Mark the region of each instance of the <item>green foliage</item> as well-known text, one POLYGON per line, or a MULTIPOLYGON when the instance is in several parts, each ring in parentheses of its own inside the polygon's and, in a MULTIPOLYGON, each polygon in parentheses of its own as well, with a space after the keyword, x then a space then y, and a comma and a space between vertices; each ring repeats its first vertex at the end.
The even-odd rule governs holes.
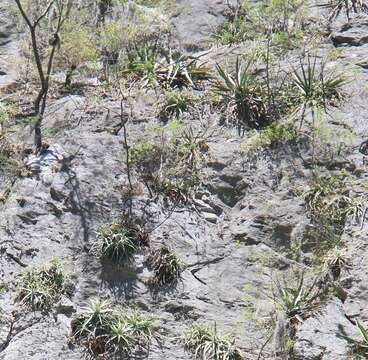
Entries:
POLYGON ((186 165, 191 171, 198 172, 201 162, 203 158, 203 153, 208 150, 208 146, 206 140, 206 131, 201 131, 195 132, 192 127, 186 126, 180 131, 178 139, 177 156, 180 163, 186 165))
POLYGON ((241 154, 246 155, 253 154, 263 150, 270 149, 274 149, 288 142, 299 142, 300 134, 295 128, 292 124, 278 124, 275 122, 270 125, 264 129, 259 131, 253 130, 248 132, 248 140, 241 144, 241 154))
POLYGON ((143 77, 149 82, 156 81, 156 75, 155 68, 161 57, 162 51, 161 44, 158 40, 152 41, 145 39, 139 42, 139 45, 135 42, 127 52, 127 70, 124 72, 135 74, 138 78, 143 77))
POLYGON ((117 221, 111 222, 113 223, 102 225, 97 232, 97 242, 95 246, 95 249, 98 255, 103 259, 108 259, 113 261, 114 263, 122 265, 126 262, 131 261, 133 257, 138 250, 139 246, 136 232, 125 224, 117 221))
POLYGON ((60 264, 56 259, 50 263, 52 264, 39 268, 35 268, 25 273, 22 277, 22 283, 19 298, 23 304, 30 306, 35 310, 46 309, 50 308, 58 299, 62 294, 66 294, 68 291, 68 286, 67 279, 60 264))
POLYGON ((148 264, 150 265, 153 271, 153 277, 152 282, 156 285, 162 285, 171 284, 175 282, 179 278, 181 273, 184 269, 185 265, 178 255, 174 252, 165 246, 152 252, 147 259, 148 264))
POLYGON ((130 161, 131 168, 139 177, 147 187, 151 195, 156 194, 163 194, 169 199, 180 202, 186 202, 188 194, 199 184, 201 175, 200 169, 204 155, 208 148, 206 141, 206 131, 199 131, 195 132, 192 128, 182 125, 179 121, 174 121, 163 128, 157 130, 159 136, 156 142, 144 140, 132 146, 129 151, 130 161))
POLYGON ((127 44, 124 38, 124 34, 120 22, 109 21, 100 27, 97 32, 98 39, 98 43, 101 48, 104 55, 107 59, 109 63, 115 63, 119 60, 123 50, 127 44))
POLYGON ((183 91, 176 91, 170 90, 165 93, 163 102, 161 106, 160 114, 160 118, 165 121, 167 121, 171 118, 178 118, 185 112, 189 110, 191 103, 195 100, 191 92, 183 91))
MULTIPOLYGON (((279 51, 281 47, 285 49, 293 48, 299 45, 303 37, 303 32, 308 32, 307 22, 308 7, 305 5, 303 0, 268 0, 251 5, 247 0, 239 5, 228 5, 227 14, 227 20, 217 30, 213 36, 216 42, 223 45, 236 44, 248 40, 261 39, 267 37, 271 40, 271 44, 279 51)), ((310 33, 308 37, 310 41, 310 33)))
POLYGON ((323 294, 321 290, 317 285, 317 277, 308 286, 305 282, 303 271, 301 274, 297 274, 297 277, 292 281, 289 279, 283 281, 275 280, 273 291, 273 295, 276 307, 282 310, 290 319, 296 317, 303 320, 309 312, 313 309, 321 298, 323 294))
POLYGON ((328 253, 325 259, 325 266, 326 270, 330 271, 333 276, 335 280, 339 277, 342 269, 345 265, 347 260, 346 259, 347 257, 345 251, 340 248, 336 247, 335 247, 328 253))
POLYGON ((9 124, 10 121, 15 114, 16 112, 16 108, 13 104, 6 102, 1 102, 0 100, 0 128, 2 131, 4 127, 9 124))
POLYGON ((217 69, 220 79, 214 82, 214 92, 220 96, 222 100, 231 110, 235 112, 240 124, 254 128, 258 128, 266 125, 269 121, 269 116, 267 106, 267 94, 266 85, 258 75, 258 73, 252 69, 253 61, 249 59, 244 66, 241 62, 237 57, 234 74, 231 74, 219 65, 217 65, 217 69))
POLYGON ((132 74, 143 81, 145 85, 151 84, 155 85, 159 85, 165 88, 195 87, 200 81, 210 79, 210 74, 209 69, 202 64, 199 64, 198 58, 187 56, 177 52, 173 52, 171 49, 165 50, 157 40, 151 41, 140 42, 138 47, 136 44, 134 49, 128 52, 128 62, 127 69, 123 72, 132 74))
POLYGON ((250 28, 249 24, 244 16, 236 16, 236 18, 231 19, 225 21, 220 27, 213 35, 214 40, 219 44, 224 45, 228 45, 237 44, 242 42, 253 38, 252 34, 250 34, 250 28))
POLYGON ((230 336, 224 336, 219 334, 216 327, 203 324, 194 324, 185 331, 182 338, 182 341, 186 349, 194 354, 196 360, 238 360, 242 359, 239 351, 235 346, 235 339, 230 336))
POLYGON ((368 357, 368 332, 361 323, 357 320, 356 323, 357 328, 360 334, 362 339, 360 340, 356 340, 353 338, 349 337, 344 334, 340 334, 341 337, 348 341, 351 347, 352 354, 355 356, 354 359, 367 359, 368 357))
POLYGON ((317 222, 321 219, 328 219, 330 224, 341 227, 345 224, 346 216, 352 212, 351 207, 354 202, 349 196, 349 191, 345 182, 346 175, 343 173, 329 176, 321 175, 317 172, 313 172, 313 176, 312 181, 308 189, 304 192, 303 197, 307 208, 311 215, 313 220, 317 222))
POLYGON ((311 109, 315 111, 316 108, 323 107, 325 110, 328 105, 337 105, 342 98, 341 88, 346 82, 344 78, 341 74, 334 74, 333 72, 326 70, 326 63, 323 61, 317 64, 317 57, 308 56, 305 64, 301 58, 299 68, 294 68, 292 71, 291 87, 294 95, 295 102, 301 111, 301 121, 304 120, 306 110, 311 109))
POLYGON ((67 68, 74 67, 78 67, 90 61, 96 61, 98 56, 97 51, 96 42, 93 35, 90 30, 86 27, 81 26, 73 22, 69 21, 65 25, 63 29, 62 40, 62 45, 57 53, 56 61, 58 66, 67 68))
POLYGON ((72 323, 72 333, 75 339, 87 347, 92 354, 99 356, 110 354, 111 355, 130 357, 137 348, 147 348, 150 344, 153 335, 154 327, 154 323, 153 319, 138 312, 123 312, 112 306, 111 303, 105 300, 95 299, 85 308, 83 314, 77 318, 72 323))

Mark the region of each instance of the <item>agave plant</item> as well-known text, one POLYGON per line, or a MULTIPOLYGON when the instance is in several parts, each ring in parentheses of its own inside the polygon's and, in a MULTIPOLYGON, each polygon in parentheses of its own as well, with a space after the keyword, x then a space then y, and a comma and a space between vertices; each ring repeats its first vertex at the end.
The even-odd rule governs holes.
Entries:
POLYGON ((290 319, 294 318, 303 319, 308 311, 315 305, 317 299, 321 297, 321 292, 317 286, 317 277, 310 285, 306 285, 304 281, 304 275, 303 273, 292 283, 284 281, 283 283, 276 280, 274 298, 276 303, 286 314, 290 319))
POLYGON ((154 334, 153 332, 154 328, 154 320, 152 317, 144 315, 135 310, 134 312, 124 315, 123 319, 128 325, 133 336, 137 339, 139 339, 139 343, 144 346, 148 345, 150 341, 154 334))
POLYGON ((217 333, 216 325, 212 327, 204 324, 194 324, 184 332, 182 340, 186 349, 194 353, 195 359, 202 360, 238 360, 242 359, 239 351, 235 346, 235 339, 229 336, 223 336, 217 333))
POLYGON ((129 324, 128 324, 120 319, 118 319, 110 325, 108 332, 108 339, 106 343, 107 347, 110 348, 110 352, 117 354, 129 354, 136 345, 136 340, 130 329, 129 324))
POLYGON ((95 246, 97 252, 101 258, 106 259, 106 258, 111 260, 118 264, 122 264, 127 261, 131 260, 138 249, 138 245, 133 231, 126 225, 117 221, 115 221, 110 224, 102 225, 97 232, 97 242, 95 246))
POLYGON ((301 111, 301 117, 300 127, 302 126, 307 110, 311 109, 313 113, 316 108, 323 107, 326 112, 327 105, 336 105, 342 98, 341 88, 346 82, 343 76, 339 74, 334 74, 331 72, 326 70, 326 63, 323 61, 317 64, 317 57, 308 56, 306 63, 300 58, 300 63, 298 68, 293 68, 292 73, 291 85, 296 103, 301 111))
POLYGON ((169 51, 165 52, 163 58, 155 64, 154 70, 159 83, 168 88, 185 87, 189 86, 194 87, 197 82, 202 80, 206 80, 210 78, 210 74, 209 69, 202 64, 198 64, 199 57, 192 57, 175 53, 174 54, 170 48, 169 51))
POLYGON ((251 70, 252 60, 250 60, 243 65, 238 57, 235 66, 235 71, 233 75, 219 65, 216 66, 220 79, 215 82, 213 87, 215 94, 219 95, 224 103, 238 116, 238 126, 247 126, 253 128, 258 128, 266 125, 269 121, 266 96, 267 92, 263 83, 259 78, 258 72, 251 70))
POLYGON ((83 315, 76 319, 73 323, 73 335, 76 337, 95 336, 102 332, 102 329, 106 329, 109 325, 113 316, 113 310, 112 306, 110 302, 106 300, 96 299, 92 299, 89 305, 85 307, 83 311, 83 315))
POLYGON ((148 347, 154 334, 153 329, 154 323, 153 319, 137 312, 131 313, 126 313, 115 307, 107 300, 95 299, 84 309, 82 314, 72 321, 72 332, 74 339, 87 347, 92 354, 99 356, 113 355, 122 358, 130 358, 137 347, 144 348, 148 347))
POLYGON ((147 78, 148 82, 156 79, 156 77, 154 69, 155 65, 159 60, 161 56, 162 50, 158 40, 152 43, 146 40, 141 44, 139 45, 136 43, 134 43, 131 48, 127 50, 128 65, 126 72, 137 74, 138 76, 147 78))
POLYGON ((335 281, 340 275, 341 271, 341 270, 346 263, 346 253, 344 250, 337 248, 333 248, 327 256, 325 260, 325 267, 329 270, 330 270, 335 281))
POLYGON ((195 172, 199 169, 199 166, 203 157, 203 153, 208 150, 208 146, 206 140, 206 131, 198 131, 196 134, 193 130, 192 127, 188 126, 183 128, 180 134, 179 141, 180 142, 178 155, 179 155, 181 161, 183 161, 189 168, 195 172))
POLYGON ((40 268, 35 268, 22 275, 22 284, 19 296, 19 298, 23 303, 32 307, 33 309, 38 310, 48 308, 59 298, 61 294, 65 294, 68 289, 68 284, 67 279, 60 264, 56 259, 51 264, 40 268))
POLYGON ((147 261, 153 269, 154 275, 153 279, 153 283, 159 285, 163 285, 172 283, 177 280, 183 270, 185 266, 183 262, 175 252, 164 246, 162 248, 152 252, 147 259, 147 261))

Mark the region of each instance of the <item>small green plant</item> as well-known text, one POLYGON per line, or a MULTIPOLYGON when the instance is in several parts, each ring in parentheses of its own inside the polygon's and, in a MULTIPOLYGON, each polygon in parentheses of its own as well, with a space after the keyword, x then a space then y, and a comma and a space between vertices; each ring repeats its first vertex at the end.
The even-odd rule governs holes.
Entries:
POLYGON ((160 43, 157 38, 154 42, 147 40, 140 41, 139 45, 135 43, 128 49, 127 54, 128 63, 126 72, 135 74, 137 76, 146 78, 147 82, 151 82, 156 80, 156 76, 155 67, 157 63, 160 59, 162 55, 162 48, 160 43))
POLYGON ((156 285, 162 285, 171 284, 175 282, 179 278, 181 273, 184 269, 185 265, 178 255, 176 253, 165 246, 154 251, 148 256, 147 261, 153 270, 153 274, 152 283, 156 285))
POLYGON ((341 74, 336 74, 326 70, 326 63, 323 61, 317 64, 317 57, 308 56, 305 64, 301 58, 299 67, 292 70, 291 88, 293 89, 295 103, 297 104, 297 108, 300 113, 300 126, 302 126, 307 110, 312 110, 312 117, 317 108, 322 108, 326 111, 328 105, 335 106, 339 103, 342 98, 341 88, 346 82, 344 78, 341 74))
POLYGON ((263 39, 268 38, 274 46, 276 51, 293 48, 297 46, 301 41, 304 33, 308 34, 308 40, 310 41, 308 18, 308 9, 303 0, 268 0, 251 5, 249 1, 239 1, 231 4, 228 2, 225 14, 227 19, 215 32, 213 36, 215 42, 224 45, 229 45, 239 43, 248 40, 263 39))
POLYGON ((163 121, 167 121, 171 118, 178 118, 185 112, 189 109, 191 104, 194 100, 192 93, 185 91, 174 91, 170 90, 165 93, 165 96, 161 106, 160 117, 163 121))
POLYGON ((58 66, 66 69, 65 85, 68 90, 71 86, 74 73, 80 66, 84 65, 88 62, 95 61, 97 60, 97 48, 89 30, 78 25, 73 22, 68 22, 65 26, 63 33, 63 45, 58 52, 55 61, 58 66))
POLYGON ((212 326, 203 324, 194 324, 185 331, 182 338, 182 341, 186 349, 194 354, 196 360, 238 360, 242 359, 240 352, 235 346, 235 339, 230 336, 226 336, 220 335, 217 331, 216 325, 212 326))
POLYGON ((199 58, 185 55, 170 50, 163 53, 163 57, 155 66, 155 71, 158 82, 165 88, 171 88, 194 87, 201 81, 207 80, 211 78, 210 70, 202 64, 199 64, 199 58))
POLYGON ((208 151, 208 145, 206 141, 206 130, 195 132, 190 126, 186 126, 182 128, 179 134, 178 141, 178 161, 183 164, 189 167, 189 169, 195 172, 198 172, 201 162, 203 158, 203 154, 208 151))
POLYGON ((308 190, 304 192, 303 197, 308 210, 310 213, 313 220, 317 222, 321 219, 329 219, 329 223, 338 227, 342 227, 345 223, 346 217, 350 212, 353 201, 349 196, 349 192, 345 182, 345 173, 329 176, 325 176, 321 175, 317 172, 313 172, 313 178, 308 190))
POLYGON ((109 301, 97 299, 94 299, 84 310, 82 315, 72 321, 72 333, 75 340, 86 346, 91 353, 97 356, 104 356, 111 355, 128 357, 132 355, 137 348, 147 348, 150 344, 154 330, 154 322, 152 318, 137 312, 129 313, 125 313, 115 308, 109 301))
POLYGON ((209 69, 202 64, 199 64, 199 59, 194 57, 184 55, 180 53, 171 51, 171 49, 165 50, 161 42, 157 39, 154 41, 150 40, 140 41, 138 46, 136 43, 127 53, 128 63, 125 73, 131 74, 143 81, 144 87, 150 84, 159 85, 165 88, 170 89, 186 87, 195 87, 199 81, 210 79, 210 74, 209 69))
POLYGON ((68 293, 68 284, 67 279, 60 264, 56 259, 51 264, 40 268, 35 268, 32 270, 25 273, 22 277, 22 283, 19 298, 23 304, 30 306, 34 310, 48 309, 50 307, 55 303, 62 294, 68 293))
POLYGON ((323 294, 317 285, 317 277, 308 286, 305 282, 303 271, 300 275, 299 273, 294 281, 285 280, 281 282, 279 280, 275 280, 273 292, 273 296, 276 306, 285 312, 285 313, 289 319, 298 318, 296 319, 302 320, 313 310, 323 294))
POLYGON ((237 44, 250 39, 254 39, 254 34, 250 32, 249 19, 244 8, 240 6, 235 6, 227 9, 227 20, 217 29, 213 35, 215 42, 222 45, 228 45, 237 44))
POLYGON ((364 359, 368 358, 368 332, 361 323, 357 320, 356 323, 357 328, 362 338, 362 340, 356 340, 343 334, 339 335, 343 338, 348 341, 351 347, 351 351, 354 356, 358 359, 364 359))
POLYGON ((176 119, 164 127, 154 130, 158 135, 156 142, 144 140, 132 146, 129 151, 131 169, 137 174, 148 190, 151 196, 154 194, 163 194, 165 198, 180 202, 186 202, 188 194, 199 184, 201 175, 200 168, 205 153, 208 149, 206 131, 202 130, 196 132, 190 127, 185 126, 176 119))
POLYGON ((285 124, 279 124, 275 122, 261 131, 252 130, 248 132, 248 141, 241 143, 241 148, 240 150, 241 154, 246 155, 253 154, 263 150, 270 149, 274 149, 284 144, 292 141, 296 143, 300 140, 300 134, 291 123, 285 124))
POLYGON ((133 257, 138 250, 139 246, 137 239, 137 232, 133 229, 125 224, 118 221, 111 222, 113 223, 102 225, 97 232, 97 236, 96 251, 101 258, 112 260, 113 262, 121 265, 132 260, 133 257))
POLYGON ((9 123, 12 118, 15 114, 16 112, 16 108, 13 104, 5 102, 1 102, 0 100, 0 133, 2 133, 4 131, 6 126, 10 124, 9 123))
POLYGON ((340 276, 342 268, 345 266, 347 260, 346 259, 346 252, 343 250, 337 247, 336 247, 330 251, 327 255, 325 259, 325 266, 327 270, 331 271, 331 273, 335 281, 340 276))
POLYGON ((213 88, 215 93, 221 97, 222 101, 231 111, 235 113, 238 118, 238 127, 247 126, 253 128, 258 128, 263 127, 269 123, 269 117, 266 96, 267 92, 263 82, 258 75, 257 71, 252 70, 252 60, 249 60, 243 65, 238 57, 235 66, 235 73, 231 74, 219 65, 217 65, 218 74, 220 78, 215 82, 213 88))

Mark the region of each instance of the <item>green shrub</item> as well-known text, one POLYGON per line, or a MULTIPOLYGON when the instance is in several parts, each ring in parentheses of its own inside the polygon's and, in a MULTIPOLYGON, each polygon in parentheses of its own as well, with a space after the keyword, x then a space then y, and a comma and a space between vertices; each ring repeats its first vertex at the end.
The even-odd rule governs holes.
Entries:
POLYGON ((156 72, 156 67, 162 55, 162 45, 157 39, 154 41, 146 39, 139 42, 139 46, 135 41, 132 45, 127 51, 127 69, 124 71, 127 73, 131 73, 135 74, 139 78, 144 77, 148 83, 151 82, 155 82, 157 79, 156 72))
POLYGON ((181 273, 184 269, 185 265, 178 255, 174 252, 165 246, 152 252, 147 259, 148 264, 149 264, 153 271, 152 283, 156 285, 162 285, 171 284, 175 282, 179 278, 181 273))
POLYGON ((81 26, 73 22, 69 22, 64 26, 64 30, 62 36, 62 45, 57 53, 55 60, 56 64, 61 68, 66 70, 65 86, 70 87, 74 71, 81 66, 86 64, 87 62, 96 61, 98 56, 96 42, 89 29, 86 27, 81 26))
POLYGON ((216 326, 212 326, 201 324, 194 324, 185 331, 182 338, 183 343, 186 349, 194 354, 196 360, 238 360, 242 359, 240 352, 234 345, 235 339, 229 336, 225 336, 218 334, 216 326))
POLYGON ((189 110, 191 103, 195 100, 191 92, 183 91, 176 91, 170 90, 165 93, 164 99, 162 103, 160 113, 160 117, 163 121, 167 121, 171 118, 178 118, 185 112, 189 110))
POLYGON ((276 280, 273 288, 274 294, 273 294, 275 303, 278 308, 285 312, 285 313, 289 319, 296 317, 303 320, 319 302, 323 296, 323 292, 317 285, 318 278, 316 278, 308 285, 305 281, 303 271, 300 275, 299 273, 294 280, 286 279, 282 282, 276 280))
POLYGON ((22 283, 19 295, 19 299, 25 304, 32 307, 35 310, 46 309, 52 306, 62 294, 68 293, 68 282, 66 277, 60 264, 56 259, 51 264, 40 268, 35 268, 25 273, 22 277, 22 283))
POLYGON ((274 149, 288 142, 299 142, 300 134, 295 128, 292 124, 278 124, 275 122, 269 126, 262 130, 257 131, 253 130, 248 132, 248 140, 241 144, 241 154, 246 155, 256 153, 263 150, 270 149, 274 149))
POLYGON ((307 208, 311 215, 312 219, 317 222, 321 219, 328 219, 330 224, 339 227, 343 227, 347 217, 352 211, 354 201, 349 196, 349 191, 346 185, 345 180, 346 177, 344 173, 330 176, 321 175, 317 172, 313 172, 313 176, 312 181, 308 189, 302 194, 307 208))
POLYGON ((111 222, 113 223, 102 225, 97 232, 97 242, 94 249, 101 258, 102 259, 108 259, 113 261, 114 263, 122 265, 127 262, 131 261, 137 251, 138 251, 139 247, 138 235, 136 230, 123 223, 118 221, 111 222))
POLYGON ((265 126, 269 121, 269 115, 267 106, 268 102, 266 85, 258 75, 252 68, 253 60, 248 60, 245 65, 241 64, 239 58, 236 59, 235 72, 231 74, 219 65, 217 65, 218 74, 220 78, 214 82, 213 88, 215 93, 221 97, 222 101, 231 111, 235 113, 238 118, 238 126, 247 126, 253 128, 259 128, 265 126))
POLYGON ((177 121, 172 121, 167 125, 156 130, 158 134, 157 143, 144 140, 132 146, 129 151, 130 162, 132 173, 136 173, 146 186, 152 197, 155 194, 162 194, 168 199, 179 202, 186 202, 190 193, 200 182, 201 175, 200 168, 204 157, 204 153, 208 150, 208 146, 206 142, 207 137, 204 130, 195 132, 192 128, 184 125, 177 121))
POLYGON ((292 97, 297 105, 300 112, 301 126, 306 114, 307 109, 308 110, 316 111, 316 108, 322 108, 326 110, 328 105, 336 106, 342 98, 341 88, 346 82, 344 77, 340 74, 334 74, 333 72, 326 70, 326 64, 323 60, 317 63, 317 57, 308 56, 305 63, 301 58, 299 68, 294 68, 291 74, 291 85, 292 97))
POLYGON ((109 301, 97 299, 92 301, 84 310, 83 314, 72 321, 72 333, 75 340, 87 347, 90 352, 96 356, 100 356, 109 354, 115 356, 121 356, 130 358, 137 348, 148 348, 154 333, 154 323, 153 319, 138 312, 126 312, 116 309, 109 301))
POLYGON ((307 17, 308 9, 303 0, 268 0, 251 5, 248 1, 234 5, 228 5, 226 13, 227 20, 217 29, 213 36, 214 40, 218 43, 224 45, 236 44, 248 40, 263 39, 267 37, 271 40, 271 45, 275 46, 275 50, 280 51, 280 44, 284 50, 298 46, 302 39, 304 33, 306 33, 305 37, 310 41, 310 36, 309 32, 307 17))
POLYGON ((137 78, 144 82, 145 85, 153 84, 154 85, 159 85, 167 89, 171 88, 194 87, 202 80, 207 80, 211 77, 209 69, 203 65, 199 63, 198 58, 187 56, 177 52, 173 52, 171 49, 165 50, 158 41, 148 40, 144 42, 140 41, 139 46, 135 46, 132 50, 128 51, 128 62, 126 70, 123 72, 132 74, 137 78))

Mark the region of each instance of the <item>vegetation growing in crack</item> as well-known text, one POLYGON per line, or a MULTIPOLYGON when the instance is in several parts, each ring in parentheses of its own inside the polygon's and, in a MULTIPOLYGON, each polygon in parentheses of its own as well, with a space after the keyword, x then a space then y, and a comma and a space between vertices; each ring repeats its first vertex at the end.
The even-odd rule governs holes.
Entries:
POLYGON ((287 143, 298 143, 300 139, 300 132, 295 128, 293 124, 289 123, 283 124, 272 123, 271 125, 262 130, 256 131, 257 130, 252 130, 247 133, 248 137, 246 141, 241 142, 240 147, 240 153, 244 156, 250 156, 258 153, 264 150, 271 149, 276 149, 281 146, 287 143))
POLYGON ((358 340, 354 338, 347 336, 344 334, 340 334, 338 335, 348 341, 350 346, 350 350, 348 354, 347 355, 353 356, 354 359, 364 359, 368 358, 368 331, 357 319, 356 322, 356 326, 360 334, 361 340, 358 340))
POLYGON ((161 248, 151 252, 147 258, 147 262, 153 271, 153 276, 150 282, 155 285, 169 285, 175 283, 179 279, 182 272, 185 268, 185 264, 184 263, 176 252, 172 250, 165 246, 161 247, 161 248))
POLYGON ((100 227, 97 232, 97 240, 92 250, 103 260, 109 259, 116 264, 121 265, 131 262, 134 256, 145 241, 144 236, 141 230, 131 224, 122 222, 116 220, 109 224, 105 224, 100 227))
POLYGON ((310 315, 323 296, 323 291, 317 284, 319 278, 315 278, 308 285, 305 280, 305 274, 302 272, 296 274, 296 278, 292 281, 284 279, 283 281, 276 279, 273 289, 273 296, 276 307, 284 312, 291 321, 301 321, 310 315))
POLYGON ((173 201, 185 203, 193 190, 199 185, 201 178, 200 169, 206 152, 208 148, 206 130, 195 131, 189 126, 184 125, 178 121, 174 121, 164 128, 154 129, 158 136, 157 142, 145 141, 141 141, 130 148, 129 153, 131 167, 145 185, 152 197, 155 194, 162 194, 173 201))
POLYGON ((138 350, 148 351, 150 345, 155 331, 153 318, 138 312, 127 311, 113 306, 108 300, 94 299, 90 303, 84 310, 82 314, 72 321, 72 334, 76 342, 80 343, 88 349, 94 356, 119 356, 128 357, 133 356, 134 352, 138 350))
POLYGON ((163 100, 160 106, 159 117, 165 122, 166 122, 172 119, 179 119, 184 113, 188 111, 195 99, 192 93, 188 91, 174 91, 170 90, 165 92, 163 100))
POLYGON ((242 358, 239 350, 235 345, 235 339, 228 335, 222 335, 218 333, 216 325, 211 326, 211 325, 197 323, 193 325, 185 330, 182 339, 185 348, 194 354, 195 359, 208 360, 241 360, 242 358))
POLYGON ((49 309, 63 294, 68 294, 71 290, 70 285, 62 267, 58 260, 54 260, 48 265, 41 267, 35 268, 22 275, 21 282, 21 287, 18 298, 24 304, 35 310, 49 309))
POLYGON ((225 45, 236 44, 248 40, 253 40, 258 39, 263 40, 267 38, 275 48, 282 49, 283 51, 299 47, 305 38, 310 42, 312 37, 317 35, 314 28, 308 18, 308 7, 304 1, 295 0, 289 1, 270 1, 251 4, 247 1, 240 1, 230 4, 228 1, 226 14, 227 20, 217 30, 213 35, 215 42, 225 45))
POLYGON ((322 175, 317 172, 313 172, 313 177, 308 190, 303 193, 303 198, 313 221, 317 222, 324 219, 332 225, 336 226, 337 230, 342 230, 348 215, 355 211, 354 200, 349 195, 349 190, 346 183, 346 174, 342 173, 334 175, 330 175, 326 176, 322 175))
POLYGON ((142 80, 144 85, 152 83, 156 86, 161 86, 168 89, 172 88, 195 87, 199 82, 210 79, 210 73, 208 68, 199 63, 199 59, 194 57, 181 54, 170 49, 166 50, 159 48, 157 43, 151 44, 136 47, 128 53, 128 64, 127 69, 123 72, 133 74, 142 80))
POLYGON ((306 63, 300 58, 300 63, 298 68, 293 68, 291 75, 291 87, 293 90, 295 102, 300 119, 300 128, 306 116, 306 111, 311 111, 312 115, 312 120, 315 121, 315 113, 317 109, 322 107, 326 111, 328 106, 335 106, 342 100, 342 93, 341 89, 347 80, 340 74, 336 74, 326 69, 326 62, 322 60, 318 62, 317 57, 312 57, 308 55, 306 63))

